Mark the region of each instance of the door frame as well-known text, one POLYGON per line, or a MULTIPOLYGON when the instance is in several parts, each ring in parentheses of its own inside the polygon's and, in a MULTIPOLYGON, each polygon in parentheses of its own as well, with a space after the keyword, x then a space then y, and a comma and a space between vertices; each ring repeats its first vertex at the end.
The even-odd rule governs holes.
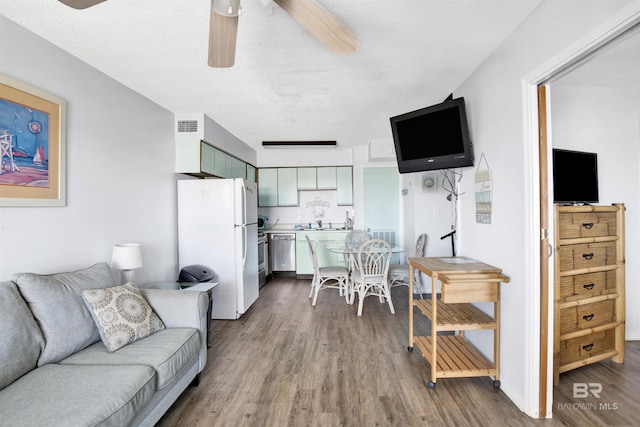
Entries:
MULTIPOLYGON (((551 418, 553 409, 553 334, 548 332, 553 330, 553 294, 550 290, 553 282, 553 263, 549 259, 549 267, 546 273, 548 277, 542 277, 541 268, 542 264, 540 247, 542 232, 540 216, 544 214, 549 225, 548 234, 553 235, 552 201, 547 200, 547 207, 541 207, 541 195, 549 190, 542 187, 552 182, 552 168, 547 169, 547 175, 541 182, 541 168, 540 150, 538 86, 548 85, 550 81, 574 68, 584 59, 640 22, 640 7, 636 2, 625 7, 570 46, 525 76, 522 81, 523 105, 523 118, 525 165, 525 188, 532 189, 526 200, 527 205, 525 222, 527 226, 525 255, 532 262, 526 266, 526 274, 536 286, 532 286, 529 295, 531 314, 539 313, 540 323, 531 322, 530 332, 531 348, 540 348, 539 359, 531 358, 526 382, 530 385, 526 388, 527 395, 525 401, 530 403, 530 407, 524 409, 528 413, 543 418, 551 418), (546 297, 546 304, 541 304, 541 297, 546 297), (539 342, 546 339, 546 343, 539 342)), ((551 132, 546 135, 547 147, 547 158, 542 160, 548 162, 552 145, 551 132)), ((552 126, 547 108, 546 114, 548 129, 552 126)), ((546 100, 547 106, 553 105, 549 95, 546 100)))

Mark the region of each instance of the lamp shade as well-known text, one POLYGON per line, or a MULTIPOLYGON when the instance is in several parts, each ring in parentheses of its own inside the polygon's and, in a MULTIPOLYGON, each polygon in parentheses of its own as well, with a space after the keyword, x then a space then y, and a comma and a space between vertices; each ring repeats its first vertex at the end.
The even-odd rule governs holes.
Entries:
POLYGON ((122 243, 114 246, 112 254, 111 266, 115 269, 126 270, 132 270, 140 268, 143 266, 141 244, 137 243, 122 243))

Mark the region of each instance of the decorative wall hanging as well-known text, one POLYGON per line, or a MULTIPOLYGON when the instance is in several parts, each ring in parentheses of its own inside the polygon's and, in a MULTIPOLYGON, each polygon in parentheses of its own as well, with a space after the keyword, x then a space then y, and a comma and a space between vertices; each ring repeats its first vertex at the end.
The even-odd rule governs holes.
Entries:
POLYGON ((492 178, 490 169, 484 153, 482 152, 476 172, 474 176, 475 180, 475 191, 476 213, 476 222, 482 224, 492 224, 492 178), (483 160, 486 167, 486 169, 480 170, 483 160))
POLYGON ((64 130, 66 102, 53 95, 3 75, 0 75, 0 206, 65 206, 65 134, 64 130))
POLYGON ((317 197, 310 202, 306 203, 306 208, 312 208, 312 213, 313 218, 320 218, 324 217, 325 213, 324 208, 326 207, 330 207, 330 202, 323 200, 317 197))

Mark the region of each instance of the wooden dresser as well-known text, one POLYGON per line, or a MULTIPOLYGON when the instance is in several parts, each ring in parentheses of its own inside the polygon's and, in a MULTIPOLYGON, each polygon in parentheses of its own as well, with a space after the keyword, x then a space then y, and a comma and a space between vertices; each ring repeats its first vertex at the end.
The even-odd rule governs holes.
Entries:
POLYGON ((625 208, 623 204, 614 204, 610 206, 555 206, 555 255, 554 306, 554 383, 557 384, 561 373, 609 358, 618 363, 624 362, 625 318, 625 269, 624 214, 625 208))

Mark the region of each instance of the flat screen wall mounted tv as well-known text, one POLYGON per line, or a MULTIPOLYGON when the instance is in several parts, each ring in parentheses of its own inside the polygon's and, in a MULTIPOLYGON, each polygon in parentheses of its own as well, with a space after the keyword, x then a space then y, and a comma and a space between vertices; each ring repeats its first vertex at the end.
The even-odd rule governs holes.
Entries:
POLYGON ((399 172, 404 173, 472 166, 474 161, 472 144, 469 133, 464 97, 453 99, 448 99, 444 102, 390 118, 399 172))
POLYGON ((599 202, 597 158, 597 153, 586 152, 558 149, 553 149, 553 182, 554 202, 560 204, 590 204, 599 202))

